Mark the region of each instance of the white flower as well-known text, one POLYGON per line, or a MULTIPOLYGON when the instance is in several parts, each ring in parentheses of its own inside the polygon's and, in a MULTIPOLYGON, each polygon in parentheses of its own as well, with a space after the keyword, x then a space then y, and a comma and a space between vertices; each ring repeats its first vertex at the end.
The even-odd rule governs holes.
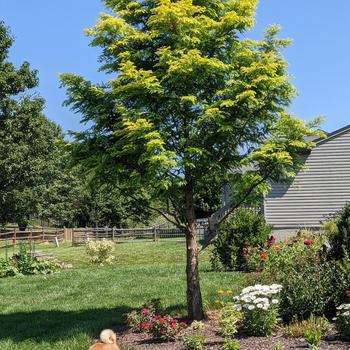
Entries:
POLYGON ((238 305, 235 305, 235 309, 240 312, 241 310, 242 312, 242 307, 239 303, 238 305))
POLYGON ((255 306, 253 305, 249 305, 248 307, 248 311, 249 309, 250 311, 255 309, 255 306))
POLYGON ((274 304, 278 304, 279 302, 279 300, 277 299, 272 299, 271 303, 274 304))

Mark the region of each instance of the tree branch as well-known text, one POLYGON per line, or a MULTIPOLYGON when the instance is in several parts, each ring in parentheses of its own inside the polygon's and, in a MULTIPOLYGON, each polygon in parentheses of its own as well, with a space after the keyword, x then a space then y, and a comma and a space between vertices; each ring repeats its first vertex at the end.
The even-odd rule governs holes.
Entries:
POLYGON ((249 196, 257 187, 268 179, 271 173, 271 172, 267 173, 264 177, 254 184, 250 186, 241 200, 240 200, 226 212, 224 216, 216 223, 215 223, 214 227, 211 227, 210 218, 209 219, 209 233, 206 240, 202 246, 201 251, 207 248, 212 242, 217 235, 217 230, 218 228, 228 217, 231 214, 238 208, 242 205, 249 196))

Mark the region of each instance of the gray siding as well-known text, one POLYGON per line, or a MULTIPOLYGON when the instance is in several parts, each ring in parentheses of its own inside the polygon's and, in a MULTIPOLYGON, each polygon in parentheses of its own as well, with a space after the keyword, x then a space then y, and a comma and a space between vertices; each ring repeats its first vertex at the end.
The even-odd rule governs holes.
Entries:
POLYGON ((350 202, 350 132, 349 128, 341 133, 333 136, 319 143, 309 156, 305 156, 306 169, 298 174, 292 185, 288 186, 279 184, 274 185, 271 192, 265 197, 265 215, 268 223, 274 225, 274 229, 287 229, 307 227, 319 227, 321 222, 327 216, 335 213, 341 209, 347 202, 350 202))

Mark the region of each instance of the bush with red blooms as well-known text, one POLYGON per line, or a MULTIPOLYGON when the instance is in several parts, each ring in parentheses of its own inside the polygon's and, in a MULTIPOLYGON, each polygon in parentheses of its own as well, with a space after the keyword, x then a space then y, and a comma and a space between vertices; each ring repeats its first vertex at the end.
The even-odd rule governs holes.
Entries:
POLYGON ((153 338, 166 341, 174 340, 185 333, 185 329, 188 325, 184 322, 181 322, 167 315, 162 316, 158 315, 154 315, 150 321, 151 322, 145 322, 141 324, 141 327, 144 332, 152 336, 153 338))
POLYGON ((142 325, 145 323, 149 323, 156 314, 163 314, 163 309, 161 303, 159 299, 153 299, 150 303, 146 304, 140 309, 131 311, 131 312, 127 314, 127 323, 131 330, 135 332, 139 332, 144 330, 143 329, 142 325))

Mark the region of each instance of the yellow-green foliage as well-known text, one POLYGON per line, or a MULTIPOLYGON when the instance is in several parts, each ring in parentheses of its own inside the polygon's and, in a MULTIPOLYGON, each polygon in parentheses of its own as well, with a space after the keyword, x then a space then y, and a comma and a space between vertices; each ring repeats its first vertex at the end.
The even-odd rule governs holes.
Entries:
POLYGON ((312 330, 316 329, 320 331, 323 336, 328 330, 329 328, 329 323, 327 319, 323 317, 317 317, 311 316, 310 319, 298 322, 291 323, 291 324, 286 326, 284 329, 284 335, 289 338, 303 338, 305 334, 306 331, 312 330))
POLYGON ((86 251, 89 257, 91 263, 92 262, 93 263, 102 265, 107 264, 111 264, 114 259, 114 257, 112 254, 114 247, 114 242, 110 241, 104 239, 100 241, 91 241, 87 242, 86 247, 86 251))
POLYGON ((261 198, 261 193, 268 191, 270 182, 293 177, 303 166, 300 160, 300 150, 313 147, 314 143, 306 141, 308 136, 321 135, 308 124, 289 114, 288 107, 297 92, 289 80, 288 65, 281 52, 291 41, 278 38, 280 27, 270 26, 261 40, 249 40, 246 33, 254 27, 258 0, 104 0, 110 13, 101 15, 97 25, 85 31, 92 40, 91 45, 101 48, 101 70, 107 73, 109 79, 104 85, 96 85, 74 74, 61 75, 62 86, 67 87, 67 104, 83 114, 83 120, 90 123, 91 129, 78 135, 79 143, 74 144, 73 153, 89 168, 107 175, 116 175, 120 184, 127 187, 127 192, 142 192, 157 200, 161 199, 168 218, 172 217, 177 224, 184 221, 185 190, 190 188, 194 199, 205 208, 210 189, 228 182, 235 188, 235 201, 240 203, 248 197, 261 198), (247 169, 233 173, 232 169, 247 169))

